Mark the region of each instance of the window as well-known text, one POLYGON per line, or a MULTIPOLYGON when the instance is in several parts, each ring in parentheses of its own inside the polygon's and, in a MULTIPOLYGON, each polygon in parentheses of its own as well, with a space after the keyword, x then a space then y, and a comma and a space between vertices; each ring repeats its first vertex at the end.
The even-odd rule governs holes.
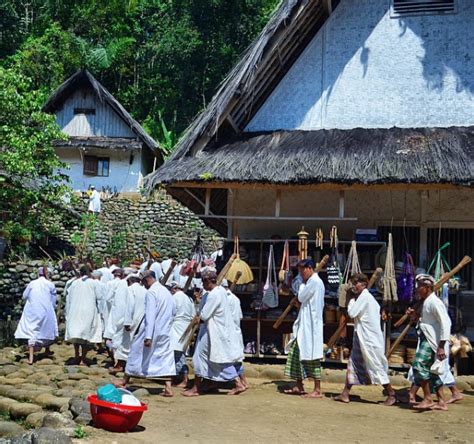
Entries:
POLYGON ((95 115, 95 112, 96 110, 92 108, 74 108, 73 113, 74 111, 74 115, 79 114, 91 115, 95 115))
POLYGON ((419 1, 411 0, 392 0, 391 13, 391 17, 396 17, 416 15, 437 14, 447 14, 456 12, 455 5, 455 0, 417 0, 419 1))
POLYGON ((109 175, 110 159, 107 157, 85 156, 84 155, 83 174, 88 175, 95 176, 108 177, 109 175))

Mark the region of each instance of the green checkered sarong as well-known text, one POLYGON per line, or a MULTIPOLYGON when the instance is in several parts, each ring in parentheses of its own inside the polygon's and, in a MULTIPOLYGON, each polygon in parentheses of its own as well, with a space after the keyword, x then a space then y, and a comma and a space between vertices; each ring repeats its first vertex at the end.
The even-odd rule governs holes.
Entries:
POLYGON ((319 380, 321 379, 321 364, 320 360, 301 361, 299 349, 297 342, 295 340, 289 352, 285 369, 284 374, 294 380, 302 380, 307 378, 311 378, 319 380))
POLYGON ((436 354, 423 334, 420 338, 420 342, 412 365, 413 369, 413 376, 416 385, 420 386, 422 382, 429 381, 430 385, 433 390, 443 385, 443 384, 439 376, 430 372, 430 368, 436 359, 436 354))

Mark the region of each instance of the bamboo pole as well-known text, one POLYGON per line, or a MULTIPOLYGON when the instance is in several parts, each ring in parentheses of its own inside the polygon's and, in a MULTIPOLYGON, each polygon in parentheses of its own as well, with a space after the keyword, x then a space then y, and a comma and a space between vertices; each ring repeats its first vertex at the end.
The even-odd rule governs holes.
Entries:
POLYGON ((177 264, 175 260, 172 260, 170 266, 163 277, 159 280, 162 285, 166 285, 166 283, 177 264))

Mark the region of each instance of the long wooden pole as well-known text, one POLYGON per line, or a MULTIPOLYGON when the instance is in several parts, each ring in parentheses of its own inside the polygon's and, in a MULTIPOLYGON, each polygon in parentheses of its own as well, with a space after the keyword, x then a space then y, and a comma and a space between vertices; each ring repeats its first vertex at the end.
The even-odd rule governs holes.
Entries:
MULTIPOLYGON (((468 256, 464 256, 462 260, 458 264, 458 265, 449 272, 444 274, 434 285, 434 291, 437 291, 456 274, 465 266, 473 260, 468 256)), ((389 358, 393 352, 398 346, 405 337, 412 325, 410 321, 404 329, 394 343, 387 354, 387 358, 389 358)), ((404 320, 408 319, 408 315, 406 313, 396 324, 400 325, 405 321, 400 322, 403 318, 404 320)))
POLYGON ((159 280, 162 285, 166 285, 166 283, 177 264, 175 260, 172 260, 170 266, 163 277, 159 280))
MULTIPOLYGON (((473 260, 468 256, 464 256, 463 258, 450 272, 443 274, 439 281, 435 283, 434 288, 434 292, 438 291, 441 287, 453 277, 465 266, 469 264, 473 260)), ((398 328, 408 319, 408 315, 404 314, 394 325, 394 327, 398 328)))
MULTIPOLYGON (((298 301, 297 297, 293 297, 290 301, 288 306, 286 308, 273 325, 273 329, 278 329, 284 320, 288 315, 292 309, 296 305, 298 301)), ((326 254, 318 264, 315 271, 318 273, 320 271, 325 267, 330 257, 326 254)))

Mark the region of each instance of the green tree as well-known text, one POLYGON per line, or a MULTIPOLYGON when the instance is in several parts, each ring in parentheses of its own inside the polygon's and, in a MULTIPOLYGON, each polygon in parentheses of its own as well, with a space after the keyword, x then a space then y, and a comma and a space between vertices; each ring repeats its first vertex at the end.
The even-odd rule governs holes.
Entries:
POLYGON ((0 67, 0 210, 2 217, 1 233, 8 238, 13 246, 21 245, 30 240, 40 238, 47 231, 47 227, 41 227, 41 220, 60 205, 61 198, 68 189, 64 182, 65 177, 58 171, 65 166, 56 156, 52 141, 65 138, 54 121, 54 117, 41 111, 41 106, 45 98, 39 91, 31 89, 32 81, 17 71, 0 67))

